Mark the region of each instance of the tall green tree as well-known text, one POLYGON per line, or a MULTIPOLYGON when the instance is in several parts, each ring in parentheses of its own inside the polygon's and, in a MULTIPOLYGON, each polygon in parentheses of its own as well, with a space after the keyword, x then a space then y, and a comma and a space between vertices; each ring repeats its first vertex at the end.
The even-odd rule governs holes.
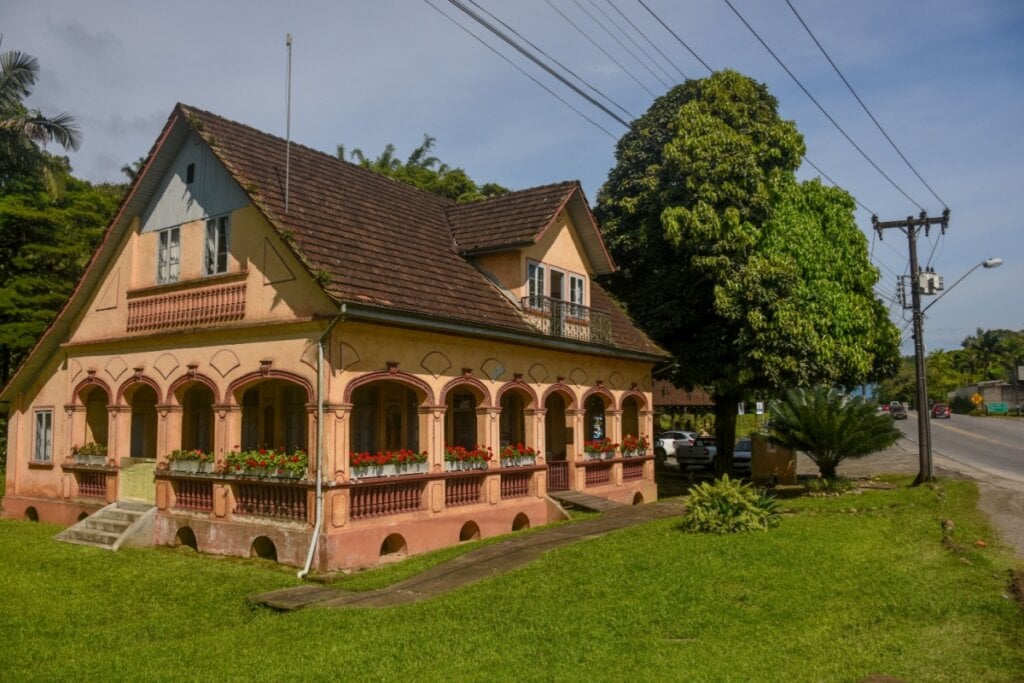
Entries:
POLYGON ((617 145, 616 164, 598 195, 597 214, 610 250, 620 267, 607 284, 649 334, 676 357, 673 380, 684 387, 707 387, 714 397, 720 473, 730 470, 738 403, 748 396, 821 383, 852 386, 896 372, 899 335, 872 291, 879 273, 870 263, 866 240, 853 219, 854 201, 845 191, 813 181, 801 183, 794 177, 806 147, 794 124, 779 118, 776 101, 765 86, 730 70, 674 87, 636 120, 617 145))
MULTIPOLYGON (((122 185, 93 185, 66 174, 60 179, 66 191, 56 200, 47 191, 42 179, 35 176, 26 176, 10 183, 0 198, 0 384, 5 384, 14 370, 49 324, 72 291, 106 226, 113 216, 124 190, 122 185)), ((67 168, 66 161, 47 159, 50 169, 67 168)))
MULTIPOLYGON (((509 193, 507 189, 495 183, 476 184, 462 168, 452 168, 430 154, 437 141, 434 137, 425 134, 423 143, 412 152, 404 163, 395 155, 396 147, 389 143, 377 158, 368 159, 359 148, 353 149, 348 157, 352 162, 382 175, 390 177, 428 192, 460 202, 474 201, 509 193)), ((337 157, 344 160, 346 156, 345 145, 337 145, 337 157)))
POLYGON ((0 52, 0 188, 6 187, 10 182, 27 173, 40 175, 53 193, 59 191, 64 169, 54 162, 60 159, 44 153, 45 144, 53 142, 66 149, 78 150, 81 140, 79 129, 72 116, 65 112, 49 118, 37 109, 29 109, 23 102, 33 91, 39 72, 39 63, 35 57, 16 50, 0 52))

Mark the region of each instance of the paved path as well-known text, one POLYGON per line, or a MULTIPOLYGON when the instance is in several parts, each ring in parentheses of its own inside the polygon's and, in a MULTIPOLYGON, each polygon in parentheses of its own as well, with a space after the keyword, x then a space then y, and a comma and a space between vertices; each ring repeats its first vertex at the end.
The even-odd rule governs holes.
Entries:
POLYGON ((658 519, 682 515, 684 507, 675 501, 625 507, 611 510, 596 518, 513 536, 504 541, 475 550, 387 588, 361 592, 346 591, 324 586, 306 585, 250 596, 251 602, 287 611, 313 606, 340 607, 384 607, 419 602, 476 582, 484 578, 502 574, 527 565, 548 550, 658 519))

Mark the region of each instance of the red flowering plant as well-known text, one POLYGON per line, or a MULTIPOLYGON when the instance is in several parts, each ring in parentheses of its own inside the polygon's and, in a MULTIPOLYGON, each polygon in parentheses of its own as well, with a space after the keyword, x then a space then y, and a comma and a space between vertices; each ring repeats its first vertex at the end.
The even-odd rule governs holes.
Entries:
POLYGON ((537 453, 536 450, 531 447, 519 443, 517 444, 510 444, 503 447, 500 453, 501 459, 506 459, 528 457, 536 457, 537 453))
POLYGON ((626 435, 623 440, 620 449, 624 455, 641 455, 647 452, 650 445, 648 439, 643 434, 638 437, 631 435, 626 435))
POLYGON ((214 462, 214 455, 211 453, 207 453, 200 449, 177 449, 168 454, 167 458, 168 462, 183 461, 214 462))
POLYGON ((225 473, 240 473, 255 474, 259 476, 276 476, 299 477, 306 475, 308 471, 309 459, 308 453, 304 449, 294 448, 290 453, 283 445, 276 448, 261 447, 253 450, 235 450, 228 453, 225 457, 225 473))
POLYGON ((604 453, 613 452, 620 446, 609 438, 606 437, 601 439, 586 441, 584 445, 584 451, 587 453, 604 453))
POLYGON ((449 462, 474 463, 484 463, 488 462, 494 457, 490 447, 484 448, 479 445, 472 449, 467 449, 460 446, 445 446, 445 460, 449 462))
POLYGON ((400 465, 425 463, 428 458, 427 451, 417 452, 407 449, 402 449, 395 451, 379 451, 375 453, 365 452, 359 453, 351 452, 349 458, 351 468, 381 466, 391 464, 400 465))

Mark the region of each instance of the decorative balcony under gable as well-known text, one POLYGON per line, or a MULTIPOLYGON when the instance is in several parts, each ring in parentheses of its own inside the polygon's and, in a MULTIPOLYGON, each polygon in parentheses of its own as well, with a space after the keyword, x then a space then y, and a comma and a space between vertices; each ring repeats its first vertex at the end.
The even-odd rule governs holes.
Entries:
POLYGON ((589 307, 546 296, 530 295, 521 298, 521 306, 527 320, 543 333, 551 336, 592 343, 611 344, 611 318, 607 312, 596 310, 589 307))
POLYGON ((164 290, 164 287, 149 288, 128 293, 127 332, 151 332, 216 324, 242 320, 245 316, 247 283, 241 278, 236 275, 229 277, 233 281, 225 282, 219 278, 219 284, 204 286, 189 286, 183 289, 180 283, 164 293, 149 294, 155 290, 164 290))

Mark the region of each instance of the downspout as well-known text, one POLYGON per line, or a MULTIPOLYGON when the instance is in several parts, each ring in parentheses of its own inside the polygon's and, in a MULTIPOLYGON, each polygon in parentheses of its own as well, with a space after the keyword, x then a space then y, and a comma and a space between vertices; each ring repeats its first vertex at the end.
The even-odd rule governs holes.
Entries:
POLYGON ((324 341, 330 334, 335 325, 343 320, 346 312, 346 304, 342 303, 339 311, 317 342, 317 417, 316 440, 317 445, 316 456, 316 496, 314 529, 312 534, 305 564, 302 570, 298 572, 297 577, 302 579, 309 574, 323 524, 323 464, 322 455, 324 451, 323 426, 324 416, 323 376, 324 352, 324 341))

